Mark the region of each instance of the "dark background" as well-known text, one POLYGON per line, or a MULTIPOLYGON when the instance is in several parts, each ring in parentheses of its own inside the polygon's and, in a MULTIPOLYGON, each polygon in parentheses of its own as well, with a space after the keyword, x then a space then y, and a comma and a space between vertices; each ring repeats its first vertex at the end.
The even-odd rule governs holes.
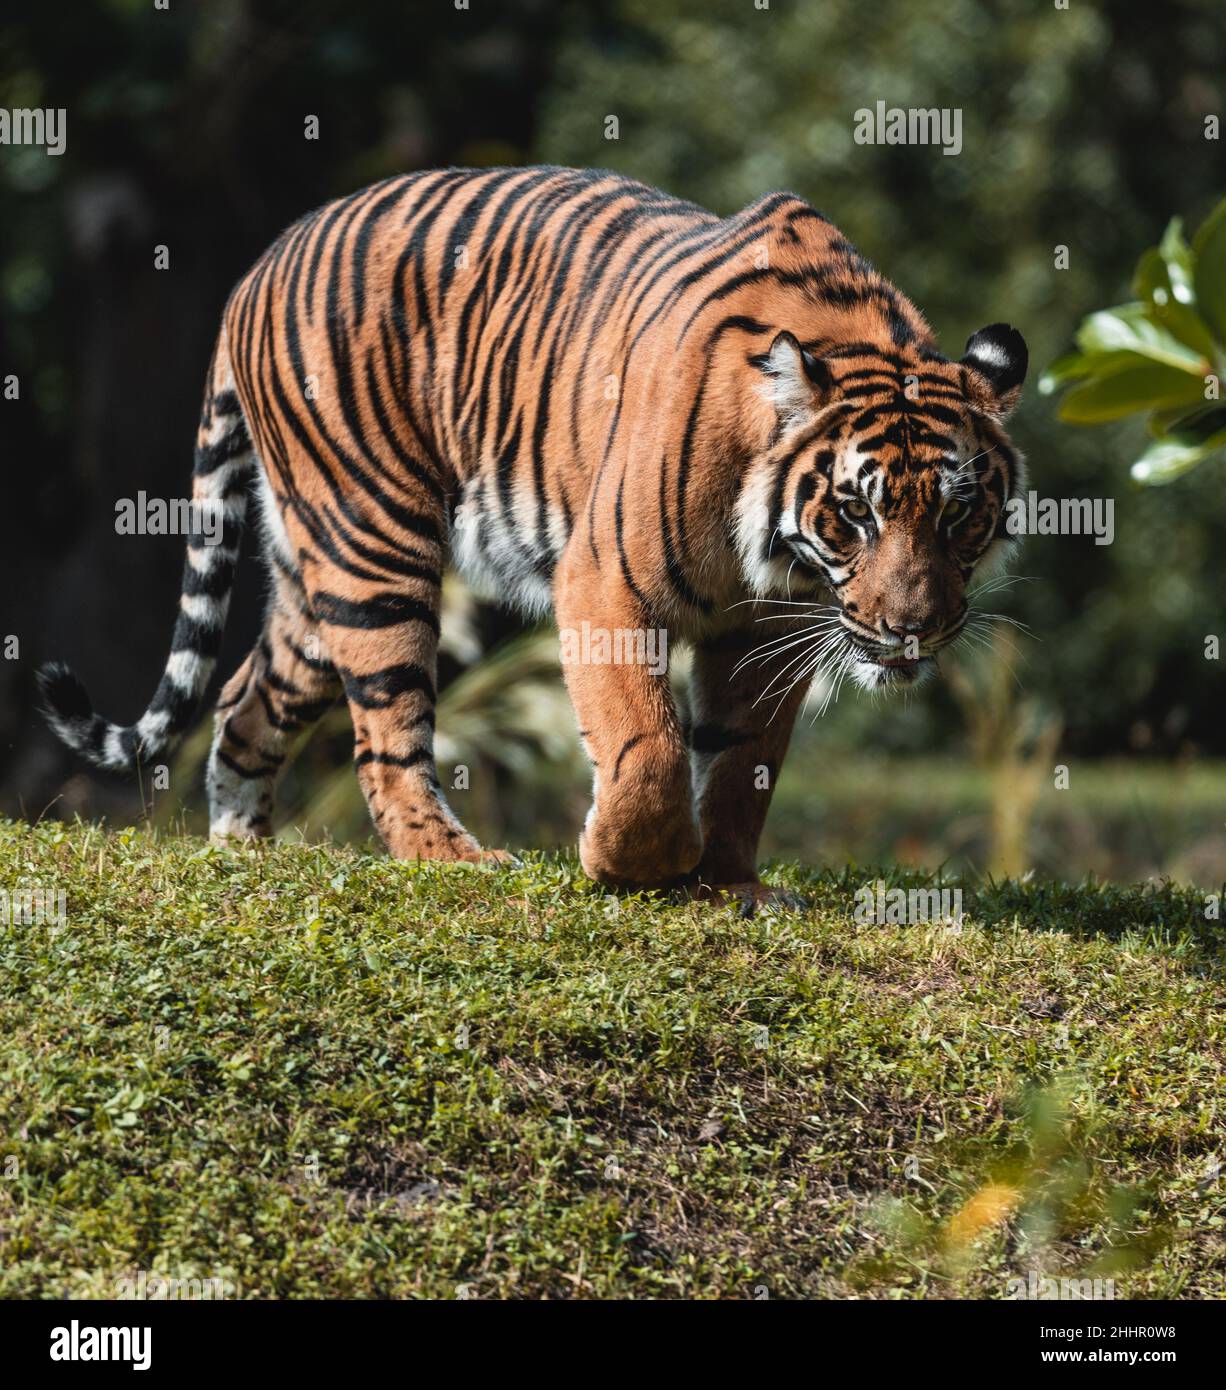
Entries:
MULTIPOLYGON (((952 356, 976 327, 1002 318, 1020 326, 1031 346, 1032 380, 1013 429, 1041 494, 1116 497, 1116 543, 1062 536, 1029 540, 1017 570, 1027 578, 992 601, 1034 631, 988 662, 906 708, 847 698, 800 747, 776 845, 787 852, 837 856, 850 836, 894 856, 1000 863, 1001 776, 1039 781, 1057 758, 1089 768, 1082 840, 1041 809, 1025 860, 1066 873, 1177 871, 1209 877, 1221 859, 1224 730, 1220 667, 1204 659, 1204 637, 1224 629, 1226 498, 1221 472, 1208 465, 1165 489, 1136 490, 1127 480, 1141 425, 1073 431, 1032 388, 1040 367, 1066 349, 1083 313, 1127 299, 1131 266, 1175 213, 1193 227, 1226 190, 1222 144, 1204 139, 1204 114, 1223 111, 1226 23, 1219 0, 1111 4, 840 2, 620 0, 588 5, 537 3, 279 3, 94 0, 63 9, 9 1, 0 29, 0 106, 67 108, 67 153, 0 146, 0 376, 18 375, 21 399, 0 402, 5 524, 0 634, 20 637, 20 659, 0 662, 0 811, 138 815, 142 802, 132 786, 87 773, 53 743, 33 714, 33 670, 50 657, 70 660, 106 715, 127 721, 141 712, 165 660, 182 556, 178 539, 115 535, 117 497, 185 495, 206 363, 227 290, 282 226, 315 204, 396 171, 445 164, 552 162, 611 166, 727 213, 775 187, 790 187, 816 204, 925 311, 952 356), (962 108, 963 152, 853 144, 854 111, 876 103, 962 108), (950 783, 933 759, 959 776, 977 767, 980 780, 933 817, 950 783), (1109 812, 1135 804, 1142 821, 1113 829, 1109 812), (170 271, 154 270, 156 244, 170 247, 170 271), (319 117, 320 139, 304 139, 306 116, 319 117), (1069 247, 1070 268, 1054 269, 1056 245, 1069 247), (607 115, 619 116, 619 139, 604 138, 607 115), (817 787, 847 786, 837 807, 817 787)), ((489 835, 529 843, 569 836, 585 780, 573 749, 551 745, 560 706, 539 648, 516 648, 524 696, 513 709, 472 680, 455 695, 454 725, 471 731, 462 754, 489 765, 488 795, 469 813, 489 835)), ((366 833, 353 782, 334 781, 345 733, 335 722, 289 777, 289 821, 347 837, 366 833)), ((236 666, 256 630, 262 580, 246 565, 232 611, 221 675, 236 666)), ((188 808, 199 825, 198 739, 162 816, 188 808)), ((502 631, 482 615, 484 641, 502 631)))

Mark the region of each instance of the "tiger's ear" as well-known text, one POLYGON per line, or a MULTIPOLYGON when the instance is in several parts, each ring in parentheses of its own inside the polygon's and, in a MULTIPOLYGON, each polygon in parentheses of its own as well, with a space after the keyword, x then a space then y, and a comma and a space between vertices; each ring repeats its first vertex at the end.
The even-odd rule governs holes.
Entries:
POLYGON ((750 357, 750 362, 767 378, 759 390, 775 406, 781 425, 786 426, 798 423, 814 413, 827 403, 833 391, 833 379, 825 363, 804 348, 792 333, 785 331, 778 334, 767 351, 750 357))
POLYGON ((972 404, 997 420, 1004 420, 1017 405, 1028 366, 1028 351, 1022 335, 1008 324, 998 323, 979 330, 969 338, 961 365, 970 369, 965 378, 964 385, 972 404))

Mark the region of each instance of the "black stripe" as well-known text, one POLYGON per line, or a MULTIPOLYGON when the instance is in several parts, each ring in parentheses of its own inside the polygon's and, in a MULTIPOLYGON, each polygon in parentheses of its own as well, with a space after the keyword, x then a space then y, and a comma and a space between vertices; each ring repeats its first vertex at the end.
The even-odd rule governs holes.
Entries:
POLYGON ((364 709, 381 709, 389 707, 399 697, 409 694, 423 695, 431 705, 436 697, 432 678, 424 668, 410 663, 390 667, 364 674, 359 674, 344 668, 338 668, 343 681, 347 698, 353 703, 364 709))
POLYGON ((380 629, 411 622, 422 623, 436 635, 439 631, 438 615, 432 607, 408 595, 389 591, 379 592, 364 599, 354 600, 324 591, 312 594, 312 607, 318 621, 334 626, 355 629, 380 629))

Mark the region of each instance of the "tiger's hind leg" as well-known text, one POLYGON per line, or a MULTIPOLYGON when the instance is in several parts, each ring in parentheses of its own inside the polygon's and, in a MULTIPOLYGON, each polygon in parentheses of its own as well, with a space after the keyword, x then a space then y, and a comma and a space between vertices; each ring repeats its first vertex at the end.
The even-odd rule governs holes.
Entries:
POLYGON ((340 693, 341 682, 322 643, 318 627, 304 608, 304 596, 294 577, 283 572, 276 575, 263 635, 222 692, 217 707, 214 738, 207 775, 211 835, 215 838, 256 838, 271 835, 274 785, 294 736, 315 724, 340 693))
POLYGON ((310 604, 343 684, 354 726, 356 771, 373 821, 390 854, 397 859, 479 860, 508 858, 503 852, 485 852, 448 807, 437 776, 434 751, 437 658, 445 525, 441 494, 423 491, 412 499, 416 521, 411 532, 387 515, 379 517, 379 531, 361 521, 351 531, 338 523, 329 540, 334 560, 304 559, 303 575, 310 604), (359 564, 337 564, 335 557, 361 556, 359 564))

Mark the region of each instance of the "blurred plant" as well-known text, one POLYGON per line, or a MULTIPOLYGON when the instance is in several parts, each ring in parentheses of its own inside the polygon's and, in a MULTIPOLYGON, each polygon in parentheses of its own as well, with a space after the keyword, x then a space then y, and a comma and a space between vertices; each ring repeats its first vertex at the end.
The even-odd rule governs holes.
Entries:
MULTIPOLYGON (((1066 1075, 1047 1085, 1028 1087, 1005 1107, 1022 1122, 1023 1133, 987 1163, 970 1148, 944 1165, 949 1180, 944 1192, 923 1181, 933 1200, 922 1204, 891 1195, 874 1202, 867 1225, 873 1245, 854 1259, 845 1274, 852 1286, 868 1288, 906 1268, 956 1288, 1000 1279, 1000 1297, 1019 1297, 1020 1277, 1006 1275, 1009 1268, 1031 1271, 1043 1278, 1056 1271, 1069 1280, 1110 1279, 1154 1260, 1171 1237, 1161 1210, 1151 1210, 1152 1198, 1142 1187, 1106 1180, 1091 1158, 1092 1135, 1076 1136, 1071 1112, 1077 1083, 1066 1075), (1097 1253, 1082 1263, 1095 1245, 1097 1253)), ((1093 1114, 1094 1097, 1082 1092, 1080 1107, 1093 1114)))
POLYGON ((1226 405, 1220 400, 1223 354, 1226 349, 1226 202, 1223 198, 1199 228, 1190 246, 1184 238, 1181 219, 1172 218, 1159 245, 1143 252, 1131 282, 1136 301, 1087 315, 1076 333, 1077 350, 1054 361, 1040 379, 1039 390, 1047 395, 1076 381, 1059 406, 1059 418, 1074 425, 1094 424, 1148 411, 1152 441, 1131 467, 1134 480, 1151 484, 1168 482, 1226 447, 1226 405))
POLYGON ((1028 839, 1036 805, 1062 732, 1062 721, 1038 697, 1023 695, 1010 659, 1018 654, 1016 644, 1004 627, 997 626, 976 657, 951 666, 948 680, 964 719, 976 762, 990 777, 991 794, 987 871, 994 876, 1009 877, 1023 874, 1029 866, 1028 839))

